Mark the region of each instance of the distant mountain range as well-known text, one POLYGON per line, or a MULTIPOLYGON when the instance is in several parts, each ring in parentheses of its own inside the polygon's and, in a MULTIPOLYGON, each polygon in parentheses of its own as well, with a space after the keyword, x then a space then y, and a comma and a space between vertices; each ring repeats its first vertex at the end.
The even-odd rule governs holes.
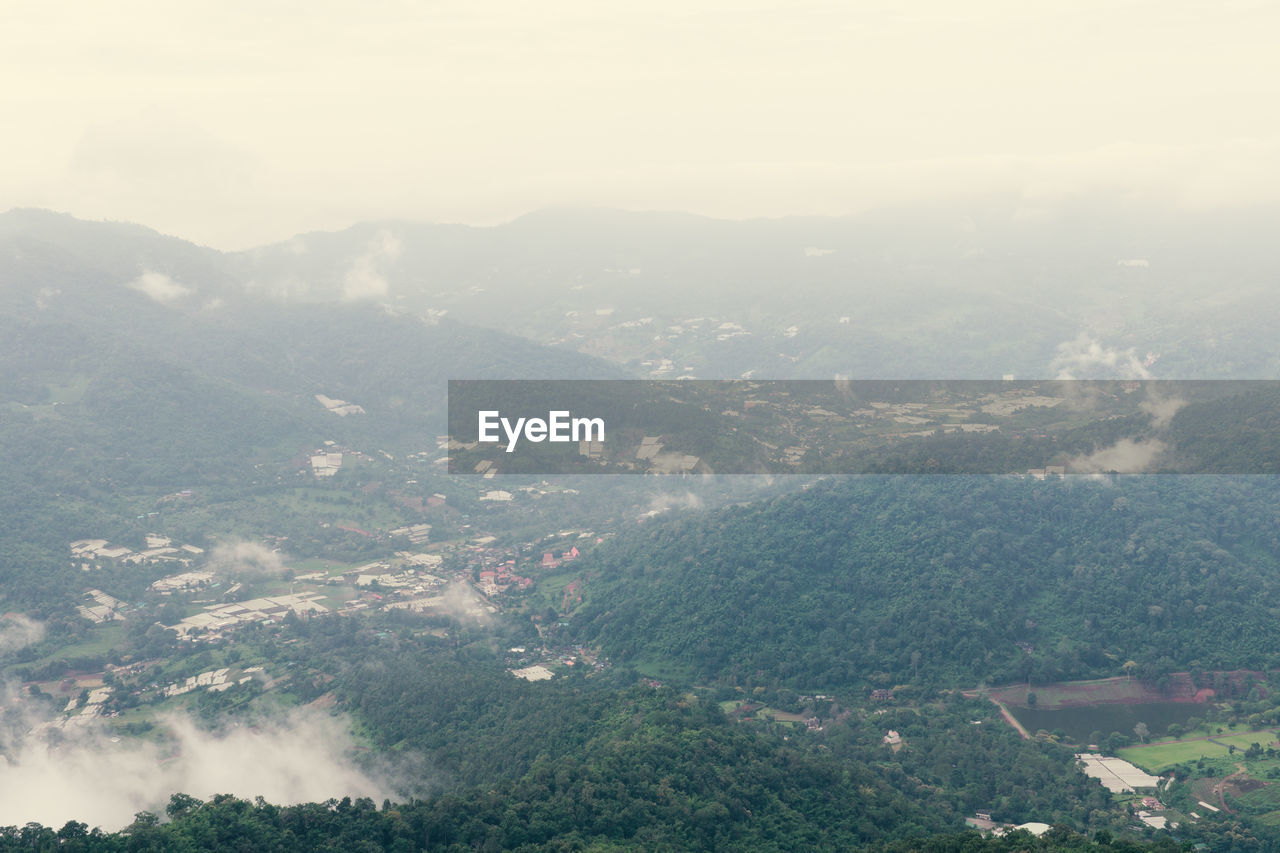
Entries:
POLYGON ((984 208, 886 212, 857 218, 719 221, 686 215, 589 210, 545 210, 493 228, 384 222, 313 234, 247 252, 223 253, 130 224, 89 222, 41 210, 14 210, 0 216, 0 406, 43 425, 22 435, 83 439, 116 456, 144 443, 155 453, 188 459, 237 458, 267 444, 347 437, 420 448, 443 427, 444 381, 449 378, 771 377, 977 377, 1054 375, 1273 376, 1280 364, 1270 320, 1280 313, 1272 282, 1279 264, 1251 218, 1206 228, 1189 218, 1076 209, 1037 219, 1012 200, 996 200, 984 208), (361 405, 367 417, 339 418, 317 403, 316 394, 361 405))
POLYGON ((495 228, 387 221, 362 223, 340 232, 307 234, 249 251, 223 254, 131 225, 86 222, 42 211, 18 210, 0 216, 1 275, 25 286, 0 295, 0 309, 33 308, 60 292, 81 312, 104 322, 126 312, 138 322, 179 314, 210 317, 264 306, 372 306, 434 321, 443 317, 611 361, 633 376, 724 378, 945 378, 1051 377, 1274 378, 1280 362, 1269 320, 1280 308, 1274 285, 1280 266, 1264 224, 1274 219, 1271 211, 1191 213, 1105 202, 1037 206, 1021 198, 994 198, 963 205, 879 211, 856 217, 723 221, 682 214, 576 209, 541 210, 495 228), (88 291, 69 280, 117 285, 88 291))
POLYGON ((255 289, 245 276, 246 258, 196 246, 132 225, 89 223, 36 210, 0 216, 0 407, 5 412, 0 441, 28 466, 48 474, 81 470, 69 461, 75 454, 87 460, 146 458, 153 474, 215 463, 238 469, 266 448, 294 452, 325 439, 376 441, 387 448, 435 449, 435 436, 444 430, 445 380, 456 377, 622 377, 626 373, 597 359, 442 317, 428 317, 369 301, 285 303, 255 289), (315 396, 352 401, 366 414, 343 418, 327 410, 315 396))

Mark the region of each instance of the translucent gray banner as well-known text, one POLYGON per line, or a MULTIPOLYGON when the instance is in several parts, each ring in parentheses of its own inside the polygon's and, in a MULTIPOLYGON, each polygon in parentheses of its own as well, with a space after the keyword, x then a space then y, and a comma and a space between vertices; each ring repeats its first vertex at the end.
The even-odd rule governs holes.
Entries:
POLYGON ((449 471, 491 477, 501 474, 634 474, 665 475, 827 473, 1015 474, 1034 477, 1114 473, 1275 474, 1280 466, 1280 381, 1164 380, 778 380, 450 380, 449 385, 449 471))

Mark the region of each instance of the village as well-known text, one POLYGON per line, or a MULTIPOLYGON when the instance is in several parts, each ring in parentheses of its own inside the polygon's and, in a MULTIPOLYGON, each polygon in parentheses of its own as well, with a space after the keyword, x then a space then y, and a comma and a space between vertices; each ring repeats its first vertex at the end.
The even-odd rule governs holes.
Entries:
MULTIPOLYGON (((557 530, 524 542, 503 545, 494 534, 464 528, 464 535, 445 542, 432 542, 432 524, 415 523, 392 528, 380 536, 408 545, 380 559, 354 564, 319 558, 293 559, 283 555, 289 542, 283 537, 271 537, 247 546, 278 561, 279 569, 266 573, 260 565, 230 560, 219 550, 178 543, 162 533, 147 533, 143 550, 97 538, 69 542, 70 557, 76 567, 88 575, 109 567, 152 575, 142 600, 132 601, 105 588, 86 587, 76 612, 91 624, 102 626, 126 621, 149 601, 167 603, 161 612, 177 617, 156 623, 181 643, 196 647, 222 644, 248 625, 270 628, 292 618, 305 619, 320 615, 399 610, 456 620, 463 625, 485 625, 498 612, 526 600, 536 577, 568 572, 587 546, 604 540, 592 531, 557 530)), ((578 665, 597 670, 608 664, 589 649, 580 647, 557 647, 545 637, 541 645, 513 647, 507 655, 513 677, 532 681, 547 680, 578 665)), ((227 668, 189 676, 185 681, 156 685, 160 697, 174 698, 198 689, 223 690, 249 681, 254 673, 228 674, 227 668)), ((113 689, 104 683, 91 693, 92 701, 70 704, 51 726, 82 725, 98 717, 113 689)), ((362 456, 344 448, 311 456, 313 475, 327 480, 341 467, 340 457, 362 456)), ((566 576, 560 604, 571 607, 580 581, 566 576)), ((486 490, 479 501, 511 502, 512 493, 486 490)), ((433 497, 436 506, 444 504, 444 494, 433 497)), ((65 689, 78 689, 82 678, 65 689)))
MULTIPOLYGON (((185 570, 159 577, 148 586, 148 593, 183 599, 198 610, 163 628, 175 631, 181 639, 197 642, 220 640, 237 627, 249 623, 270 624, 291 613, 297 616, 333 612, 350 612, 380 608, 449 613, 454 609, 447 592, 464 587, 477 612, 497 613, 505 598, 531 589, 535 579, 521 572, 549 573, 570 565, 582 554, 575 540, 566 543, 567 547, 542 551, 535 561, 518 562, 517 557, 549 539, 589 539, 594 534, 563 530, 538 541, 515 546, 498 546, 493 535, 482 534, 471 537, 467 543, 429 551, 396 551, 392 557, 352 566, 316 559, 297 561, 293 567, 286 564, 277 577, 266 579, 272 594, 246 599, 239 594, 246 588, 237 566, 208 566, 195 556, 204 552, 193 548, 188 558, 170 555, 179 550, 165 546, 141 553, 100 540, 81 540, 70 544, 73 557, 89 572, 87 558, 127 565, 163 566, 171 561, 185 570), (452 568, 443 569, 447 559, 452 568)), ((124 619, 132 606, 102 590, 89 587, 77 609, 82 617, 96 624, 124 619)), ((426 542, 429 524, 390 531, 426 542)), ((169 543, 166 537, 150 534, 147 541, 169 543)))

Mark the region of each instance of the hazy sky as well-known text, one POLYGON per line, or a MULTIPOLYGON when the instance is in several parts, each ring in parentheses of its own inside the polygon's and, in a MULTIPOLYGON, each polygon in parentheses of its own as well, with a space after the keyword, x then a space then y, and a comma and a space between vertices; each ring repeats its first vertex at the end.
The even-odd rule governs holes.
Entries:
POLYGON ((551 203, 678 209, 726 217, 855 212, 870 205, 987 189, 1016 189, 1036 199, 1105 189, 1194 207, 1280 198, 1280 98, 1280 4, 1258 0, 987 0, 910 2, 718 0, 556 0, 544 2, 194 0, 113 2, 6 0, 0 12, 0 107, 5 118, 0 147, 0 208, 41 205, 89 218, 128 219, 222 248, 237 248, 380 216, 490 224, 551 203))

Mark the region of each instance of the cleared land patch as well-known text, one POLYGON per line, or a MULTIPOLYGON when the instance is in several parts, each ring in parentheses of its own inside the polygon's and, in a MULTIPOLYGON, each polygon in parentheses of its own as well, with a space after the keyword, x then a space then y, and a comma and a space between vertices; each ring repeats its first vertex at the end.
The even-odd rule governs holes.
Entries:
MULTIPOLYGON (((1055 710, 1073 707, 1103 704, 1128 704, 1173 702, 1202 703, 1213 700, 1213 690, 1196 687, 1188 673, 1173 673, 1169 677, 1163 689, 1123 676, 1102 679, 1034 685, 1019 684, 988 689, 986 694, 1004 704, 1015 707, 1032 707, 1027 700, 1029 692, 1035 694, 1034 707, 1041 710, 1055 710)), ((1243 670, 1235 670, 1211 674, 1215 677, 1222 676, 1236 689, 1241 688, 1250 679, 1265 681, 1265 673, 1243 670)))
POLYGON ((1229 733, 1189 739, 1158 741, 1150 744, 1123 748, 1117 751, 1120 757, 1153 773, 1160 773, 1180 763, 1196 761, 1201 758, 1229 758, 1232 754, 1229 746, 1236 746, 1237 756, 1255 742, 1265 747, 1276 739, 1274 730, 1258 730, 1229 733))
POLYGON ((1057 710, 1066 708, 1113 703, 1135 704, 1174 701, 1195 701, 1195 691, 1188 677, 1185 684, 1176 681, 1169 691, 1162 692, 1137 680, 1116 677, 1105 679, 1031 686, 1021 685, 990 689, 990 695, 1005 704, 1017 707, 1033 707, 1028 701, 1028 694, 1035 694, 1034 707, 1040 710, 1057 710))
POLYGON ((784 722, 799 725, 804 723, 804 718, 798 714, 781 711, 768 706, 746 700, 728 700, 720 703, 721 708, 730 716, 741 721, 768 719, 779 722, 784 722))

